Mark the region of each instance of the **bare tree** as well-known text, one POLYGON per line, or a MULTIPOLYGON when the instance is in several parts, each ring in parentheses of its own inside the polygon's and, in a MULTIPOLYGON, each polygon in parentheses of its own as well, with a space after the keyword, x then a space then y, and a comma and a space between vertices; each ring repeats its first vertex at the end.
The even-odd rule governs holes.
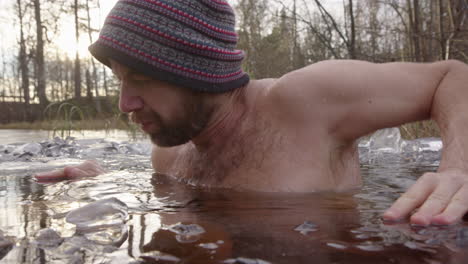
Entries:
MULTIPOLYGON (((75 64, 74 73, 74 80, 75 98, 81 98, 81 65, 79 53, 79 49, 77 47, 76 51, 75 60, 74 66, 75 64)), ((73 7, 75 19, 75 30, 76 44, 78 47, 79 43, 79 28, 80 28, 78 12, 79 9, 78 0, 75 0, 74 3, 73 7)))
POLYGON ((37 90, 37 94, 41 105, 46 106, 49 102, 46 93, 46 82, 45 69, 44 46, 44 38, 43 25, 41 15, 41 6, 39 0, 34 0, 34 5, 36 28, 36 66, 37 90))
POLYGON ((20 37, 19 46, 20 46, 18 59, 19 61, 19 69, 21 73, 21 87, 23 92, 24 100, 26 107, 26 113, 28 116, 30 100, 29 81, 29 74, 28 63, 26 43, 23 26, 24 22, 23 20, 24 14, 21 0, 17 0, 17 13, 19 20, 20 33, 20 37))

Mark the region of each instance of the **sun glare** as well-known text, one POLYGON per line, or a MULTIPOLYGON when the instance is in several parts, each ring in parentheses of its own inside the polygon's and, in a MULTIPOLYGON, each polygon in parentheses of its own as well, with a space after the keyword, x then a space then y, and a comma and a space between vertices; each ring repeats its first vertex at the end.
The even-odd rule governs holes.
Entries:
POLYGON ((81 58, 86 58, 90 56, 88 49, 88 47, 90 44, 89 39, 84 37, 85 36, 80 36, 79 43, 76 43, 75 35, 74 37, 74 33, 73 31, 71 32, 67 32, 63 34, 57 39, 56 44, 60 50, 62 54, 70 58, 75 58, 77 50, 80 57, 81 58))
MULTIPOLYGON (((59 53, 69 57, 70 58, 75 58, 77 50, 80 58, 87 58, 92 57, 88 50, 89 45, 91 44, 90 42, 88 33, 84 31, 80 31, 80 35, 78 44, 76 41, 75 30, 74 18, 69 16, 63 18, 60 32, 57 38, 54 42, 59 50, 59 53)), ((103 22, 105 18, 117 1, 118 0, 108 0, 104 1, 101 1, 101 9, 99 10, 95 9, 91 11, 92 23, 92 28, 97 29, 101 27, 103 22)), ((94 33, 92 36, 94 42, 98 38, 98 34, 94 33)))

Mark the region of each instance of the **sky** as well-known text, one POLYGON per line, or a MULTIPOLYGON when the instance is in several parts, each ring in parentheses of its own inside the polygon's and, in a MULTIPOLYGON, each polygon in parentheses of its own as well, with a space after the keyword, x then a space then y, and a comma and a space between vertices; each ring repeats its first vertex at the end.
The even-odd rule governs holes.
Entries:
MULTIPOLYGON (((14 5, 17 0, 0 0, 0 52, 3 54, 12 54, 16 53, 15 46, 17 45, 19 37, 19 31, 17 21, 15 14, 14 5)), ((87 34, 82 34, 79 46, 76 46, 75 41, 74 19, 73 15, 69 15, 62 17, 63 24, 62 33, 58 35, 54 41, 57 45, 60 53, 73 57, 77 48, 83 58, 89 56, 87 49, 90 43, 87 34)), ((99 28, 105 17, 117 0, 101 0, 101 13, 95 11, 92 15, 93 28, 99 28)), ((322 0, 324 6, 334 15, 341 16, 342 12, 343 0, 322 0)), ((238 0, 227 0, 231 5, 235 5, 238 0)), ((73 2, 69 1, 70 5, 73 2)), ((287 2, 291 0, 284 0, 287 2)))

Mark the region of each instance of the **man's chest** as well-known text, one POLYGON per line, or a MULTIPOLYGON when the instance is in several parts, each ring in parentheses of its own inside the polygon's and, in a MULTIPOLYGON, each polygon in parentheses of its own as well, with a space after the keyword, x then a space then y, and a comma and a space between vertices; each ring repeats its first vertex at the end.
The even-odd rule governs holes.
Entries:
POLYGON ((259 133, 260 127, 257 127, 243 132, 241 136, 228 139, 217 150, 206 152, 201 152, 196 149, 194 145, 189 144, 180 149, 175 157, 169 173, 184 181, 197 185, 213 186, 218 187, 229 187, 249 185, 266 178, 273 171, 279 167, 281 163, 280 160, 286 163, 285 152, 286 147, 281 134, 267 130, 263 130, 263 133, 259 133), (272 161, 277 161, 276 164, 272 161))
POLYGON ((352 146, 346 149, 335 149, 322 139, 314 141, 302 139, 288 133, 270 129, 267 125, 262 131, 260 127, 251 130, 234 140, 227 140, 219 151, 203 153, 198 151, 193 145, 186 145, 178 149, 174 154, 169 166, 165 166, 163 173, 168 174, 190 184, 202 186, 248 189, 260 191, 309 191, 339 189, 354 187, 360 182, 358 158, 356 151, 352 146))

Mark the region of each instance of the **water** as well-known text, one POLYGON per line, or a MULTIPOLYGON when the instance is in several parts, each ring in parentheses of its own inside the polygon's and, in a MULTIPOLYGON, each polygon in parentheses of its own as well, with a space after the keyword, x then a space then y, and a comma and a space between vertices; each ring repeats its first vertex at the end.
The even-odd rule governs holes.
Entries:
POLYGON ((360 142, 360 151, 364 184, 362 190, 346 193, 273 194, 222 190, 207 190, 181 184, 163 175, 153 175, 149 160, 150 144, 142 141, 79 139, 50 139, 46 141, 24 141, 20 144, 0 143, 0 258, 3 263, 259 263, 468 263, 468 224, 462 223, 448 227, 434 227, 420 228, 412 227, 405 221, 391 225, 381 222, 381 213, 424 172, 436 170, 440 156, 441 142, 437 139, 426 139, 415 141, 402 141, 395 130, 388 130, 360 142), (113 172, 88 179, 39 184, 32 179, 31 174, 75 163, 88 158, 96 158, 113 172))

